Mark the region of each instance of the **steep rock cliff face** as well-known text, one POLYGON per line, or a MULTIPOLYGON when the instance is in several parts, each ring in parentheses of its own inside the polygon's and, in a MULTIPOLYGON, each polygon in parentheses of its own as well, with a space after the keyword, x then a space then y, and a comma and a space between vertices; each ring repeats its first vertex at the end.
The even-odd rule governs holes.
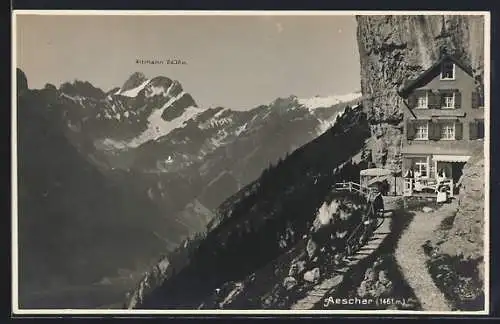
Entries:
POLYGON ((484 70, 483 62, 484 44, 484 19, 480 16, 438 15, 425 16, 413 16, 357 16, 357 34, 361 65, 361 87, 363 95, 370 97, 363 104, 367 111, 372 124, 373 135, 378 134, 387 142, 388 161, 397 155, 400 148, 402 112, 399 107, 400 99, 396 91, 406 80, 417 76, 436 61, 443 50, 471 66, 478 82, 478 86, 482 83, 484 70))
MULTIPOLYGON (((465 166, 463 172, 464 178, 458 199, 459 201, 459 209, 454 219, 452 227, 448 234, 449 238, 440 247, 441 252, 451 255, 461 256, 466 259, 479 259, 483 254, 484 216, 484 204, 477 202, 483 202, 485 198, 484 163, 483 150, 481 149, 474 152, 471 158, 465 166)), ((478 273, 482 274, 482 270, 478 273)))
POLYGON ((484 208, 485 178, 484 153, 481 148, 471 154, 471 158, 464 167, 463 180, 458 197, 459 208, 454 216, 443 224, 434 234, 430 242, 430 248, 429 270, 436 284, 455 308, 463 310, 481 310, 484 306, 484 277, 485 273, 484 262, 484 208))

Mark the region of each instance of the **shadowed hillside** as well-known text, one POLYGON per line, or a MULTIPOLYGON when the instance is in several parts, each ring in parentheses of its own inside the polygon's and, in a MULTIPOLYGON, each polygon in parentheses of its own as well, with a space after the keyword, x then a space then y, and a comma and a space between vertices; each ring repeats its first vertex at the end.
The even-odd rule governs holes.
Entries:
MULTIPOLYGON (((165 250, 165 243, 153 235, 153 229, 168 228, 175 232, 175 223, 169 223, 160 210, 144 196, 130 188, 124 188, 119 182, 107 178, 69 143, 61 129, 61 117, 54 103, 55 90, 50 87, 40 90, 28 90, 26 76, 18 69, 19 80, 18 89, 18 155, 18 199, 20 306, 29 308, 71 306, 66 304, 51 305, 50 298, 43 294, 38 298, 39 292, 53 293, 59 290, 99 282, 104 276, 121 277, 120 269, 141 270, 149 265, 152 258, 165 250)), ((91 298, 87 298, 85 307, 95 307, 91 298)), ((110 299, 119 300, 123 291, 110 299)))
POLYGON ((365 141, 370 135, 366 117, 360 107, 353 109, 348 108, 331 129, 311 142, 298 149, 284 159, 264 171, 259 179, 244 188, 223 203, 218 209, 215 227, 203 240, 192 244, 188 256, 181 262, 172 262, 170 274, 172 276, 150 294, 142 297, 144 301, 135 308, 193 308, 216 287, 227 281, 243 277, 272 260, 284 252, 279 248, 277 234, 282 233, 290 226, 298 237, 306 232, 318 209, 327 198, 334 184, 341 180, 358 180, 359 166, 348 163, 337 170, 335 169, 361 151, 365 141))

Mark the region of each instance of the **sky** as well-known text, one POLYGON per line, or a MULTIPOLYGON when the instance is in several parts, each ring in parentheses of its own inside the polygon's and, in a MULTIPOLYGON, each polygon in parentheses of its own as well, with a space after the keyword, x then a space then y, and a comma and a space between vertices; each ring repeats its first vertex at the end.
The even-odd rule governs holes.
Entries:
POLYGON ((30 88, 42 88, 47 82, 56 85, 77 79, 91 82, 95 86, 107 91, 124 83, 133 72, 143 72, 147 77, 164 76, 180 81, 185 91, 190 93, 200 107, 222 106, 239 110, 249 109, 270 102, 279 97, 297 96, 301 98, 342 94, 359 91, 360 85, 359 56, 356 37, 356 22, 354 16, 125 16, 104 16, 88 15, 84 16, 38 15, 17 15, 16 65, 26 73, 30 88), (164 64, 160 65, 137 64, 136 59, 155 60, 179 59, 188 63, 183 65, 164 64))

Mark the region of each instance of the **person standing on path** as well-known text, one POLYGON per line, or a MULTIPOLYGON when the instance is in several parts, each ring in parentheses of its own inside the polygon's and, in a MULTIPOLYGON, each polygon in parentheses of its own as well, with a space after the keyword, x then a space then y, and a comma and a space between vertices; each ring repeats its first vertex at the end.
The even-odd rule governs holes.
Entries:
POLYGON ((381 192, 378 186, 374 191, 369 193, 367 200, 368 200, 369 206, 367 213, 363 216, 363 233, 360 240, 361 245, 364 245, 372 234, 375 229, 376 224, 379 217, 383 216, 384 209, 384 205, 382 196, 381 192))

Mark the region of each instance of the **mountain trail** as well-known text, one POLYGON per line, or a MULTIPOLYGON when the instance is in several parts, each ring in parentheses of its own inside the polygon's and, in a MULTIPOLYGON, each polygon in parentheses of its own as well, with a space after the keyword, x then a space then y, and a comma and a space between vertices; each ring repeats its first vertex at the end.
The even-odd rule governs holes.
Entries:
POLYGON ((427 240, 431 238, 433 231, 438 228, 442 221, 456 209, 456 203, 452 203, 443 206, 434 212, 426 213, 422 211, 415 212, 414 218, 408 227, 403 233, 396 248, 395 255, 396 260, 402 270, 402 274, 420 302, 424 311, 449 311, 451 308, 443 293, 437 288, 426 266, 427 257, 422 246, 427 240))
POLYGON ((379 248, 390 233, 390 229, 393 213, 392 212, 386 212, 383 222, 375 231, 368 243, 359 250, 354 255, 349 256, 345 259, 346 263, 342 268, 336 269, 333 271, 335 275, 330 278, 325 279, 310 290, 305 297, 293 304, 291 308, 297 310, 312 309, 318 305, 327 295, 332 295, 332 293, 344 280, 345 276, 349 276, 350 271, 362 261, 374 253, 379 248))

